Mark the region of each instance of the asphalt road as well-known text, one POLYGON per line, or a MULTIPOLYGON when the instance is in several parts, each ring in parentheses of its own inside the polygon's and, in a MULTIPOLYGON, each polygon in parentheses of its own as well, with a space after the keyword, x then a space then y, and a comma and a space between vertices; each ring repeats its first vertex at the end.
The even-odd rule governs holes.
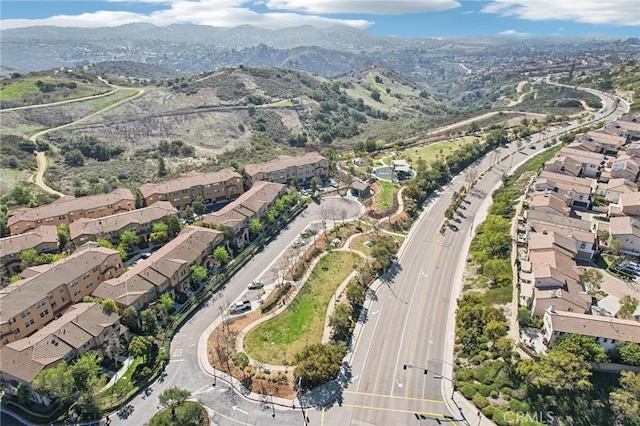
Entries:
MULTIPOLYGON (((492 192, 498 185, 503 174, 542 149, 544 141, 581 125, 574 123, 565 128, 557 127, 533 136, 531 144, 518 151, 516 143, 486 156, 477 166, 480 173, 495 163, 495 168, 482 176, 458 211, 460 223, 453 222, 457 230, 448 229, 443 237, 439 232, 444 219, 444 212, 450 203, 454 191, 465 185, 464 176, 457 176, 437 197, 429 201, 424 215, 416 224, 399 257, 399 266, 394 278, 376 283, 375 295, 370 301, 366 322, 358 335, 350 365, 351 382, 338 404, 326 410, 311 413, 311 424, 332 425, 384 425, 437 424, 461 417, 460 412, 450 412, 444 400, 442 381, 447 380, 454 382, 455 377, 446 377, 446 347, 451 348, 454 337, 450 308, 456 301, 475 220, 476 224, 482 222, 492 192)), ((617 112, 607 119, 613 120, 629 108, 622 103, 617 112)), ((614 101, 605 97, 605 112, 613 110, 614 101)), ((596 119, 600 119, 606 113, 596 113, 596 119)))

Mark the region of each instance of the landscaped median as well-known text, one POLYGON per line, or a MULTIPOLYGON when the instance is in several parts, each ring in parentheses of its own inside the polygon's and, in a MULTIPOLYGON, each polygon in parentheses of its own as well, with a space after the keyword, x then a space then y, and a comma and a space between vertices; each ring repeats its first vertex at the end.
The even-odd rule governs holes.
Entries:
POLYGON ((272 364, 286 364, 292 360, 293 356, 309 344, 320 343, 323 334, 326 313, 330 301, 338 287, 354 269, 354 265, 359 261, 360 257, 352 252, 333 252, 321 257, 307 281, 287 309, 277 316, 261 324, 252 330, 245 336, 244 345, 245 350, 251 357, 260 362, 272 364))

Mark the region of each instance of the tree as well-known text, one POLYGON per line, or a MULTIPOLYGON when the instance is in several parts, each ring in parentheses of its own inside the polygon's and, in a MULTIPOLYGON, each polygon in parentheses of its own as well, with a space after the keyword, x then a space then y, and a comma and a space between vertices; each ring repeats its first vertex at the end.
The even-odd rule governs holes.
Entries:
POLYGON ((118 308, 116 302, 112 299, 102 299, 99 303, 101 304, 104 309, 110 312, 118 314, 118 308))
POLYGON ((497 284, 499 277, 511 273, 511 268, 509 260, 505 259, 490 259, 485 261, 482 267, 482 271, 485 276, 491 279, 493 284, 497 284))
POLYGON ((617 424, 635 426, 640 425, 640 375, 630 371, 622 371, 620 375, 620 381, 621 387, 617 389, 609 394, 609 400, 618 422, 617 424))
POLYGON ((330 342, 326 344, 318 343, 306 346, 300 351, 294 355, 294 363, 297 365, 294 371, 295 378, 300 378, 301 390, 305 390, 312 389, 335 378, 340 370, 342 361, 347 351, 346 344, 342 341, 338 342, 330 342))
MULTIPOLYGON (((163 318, 174 309, 174 301, 169 292, 162 294, 159 299, 156 305, 156 308, 163 318)), ((193 271, 193 266, 192 269, 193 271)))
POLYGON ((138 239, 138 238, 135 232, 131 230, 124 230, 120 236, 120 242, 126 251, 126 252, 130 252, 133 246, 137 243, 138 239))
POLYGON ((629 365, 636 366, 640 366, 640 344, 631 342, 625 342, 619 346, 620 355, 624 364, 629 365))
POLYGON ((221 246, 218 246, 214 251, 213 255, 213 259, 215 260, 218 265, 222 265, 226 263, 227 262, 229 258, 229 254, 225 248, 221 246))
POLYGON ((159 396, 159 401, 161 405, 166 406, 174 405, 174 404, 178 405, 182 403, 191 396, 191 392, 187 390, 175 386, 165 390, 159 396))
POLYGON ((329 320, 329 325, 333 330, 333 334, 332 338, 335 340, 346 340, 349 336, 351 327, 350 310, 347 304, 341 303, 336 305, 334 311, 329 320))
POLYGON ((165 223, 161 221, 155 222, 152 226, 152 231, 149 238, 151 243, 156 244, 162 244, 166 243, 169 239, 169 226, 165 223))
POLYGON ((493 320, 484 325, 483 332, 491 341, 495 342, 500 338, 506 336, 509 326, 507 322, 498 320, 493 320))
POLYGON ((473 187, 473 186, 476 181, 478 175, 478 171, 476 167, 469 167, 465 174, 465 180, 467 191, 470 191, 473 187))
POLYGON ((163 177, 167 175, 166 163, 165 162, 164 158, 161 156, 158 157, 157 173, 158 177, 163 177))
POLYGON ((142 324, 142 330, 146 335, 153 336, 157 333, 158 329, 158 325, 157 320, 155 313, 152 309, 147 309, 142 311, 140 315, 142 324))
POLYGON ((96 378, 100 374, 101 368, 99 364, 100 360, 97 352, 91 351, 84 354, 79 358, 75 362, 71 367, 71 373, 74 379, 75 387, 81 394, 92 390, 90 387, 91 383, 91 379, 96 378))
POLYGON ((509 251, 511 246, 510 225, 510 220, 499 216, 489 215, 483 223, 477 228, 477 235, 472 244, 472 251, 484 251, 491 257, 505 257, 509 251))
POLYGON ((631 319, 634 313, 638 306, 638 300, 629 295, 624 295, 620 300, 620 309, 616 315, 620 318, 627 319, 631 319))
POLYGON ((599 363, 603 363, 608 361, 604 348, 588 336, 576 334, 566 334, 554 346, 554 350, 564 350, 582 358, 589 362, 599 363))
POLYGON ((249 229, 252 234, 255 235, 261 232, 262 230, 262 225, 259 219, 255 218, 250 221, 249 225, 249 229))
POLYGON ((199 265, 195 265, 191 266, 191 278, 193 283, 198 283, 204 280, 207 276, 207 270, 203 267, 199 265))
POLYGON ((346 288, 346 296, 351 306, 351 313, 353 316, 355 312, 359 312, 364 303, 365 299, 365 292, 364 287, 355 281, 351 281, 346 288))
POLYGON ((57 232, 58 242, 60 249, 63 250, 65 249, 70 240, 70 233, 69 226, 66 224, 60 224, 57 228, 57 232))
POLYGON ((192 206, 193 208, 195 213, 200 216, 204 214, 206 211, 204 200, 201 196, 199 196, 192 202, 192 206))
POLYGON ((318 190, 318 183, 316 178, 315 177, 311 179, 310 184, 310 188, 312 196, 315 196, 318 190))
POLYGON ((374 259, 374 267, 379 270, 387 270, 393 262, 397 251, 397 247, 395 242, 393 239, 386 237, 382 237, 374 240, 373 245, 371 248, 371 255, 374 259))
POLYGON ((68 364, 63 361, 54 366, 42 370, 34 379, 33 383, 34 387, 37 391, 49 394, 65 403, 72 400, 74 393, 74 379, 70 372, 68 364))
POLYGON ((108 240, 104 239, 98 239, 97 242, 99 245, 99 246, 110 249, 115 249, 113 243, 108 240))
POLYGON ((377 102, 379 102, 381 101, 381 97, 379 92, 374 90, 372 90, 370 94, 371 98, 377 102))
POLYGON ((145 337, 141 336, 135 336, 129 344, 128 349, 129 353, 135 357, 141 356, 145 360, 150 348, 150 343, 145 337))
POLYGON ((130 328, 138 328, 138 314, 136 310, 133 306, 129 305, 124 310, 121 316, 121 320, 123 324, 130 328))
POLYGON ((583 274, 580 278, 582 283, 584 284, 589 294, 593 294, 599 290, 604 279, 602 272, 597 269, 593 268, 588 268, 583 274))
POLYGON ((72 167, 82 167, 84 164, 84 156, 79 149, 74 149, 64 153, 64 160, 66 164, 72 167))
POLYGON ((18 399, 18 401, 21 405, 26 406, 29 402, 29 391, 27 387, 27 386, 22 383, 19 383, 16 390, 16 395, 18 399))
POLYGON ((166 221, 168 228, 168 235, 170 239, 171 239, 178 235, 182 229, 182 225, 177 215, 171 215, 166 221))
POLYGON ((535 393, 541 390, 547 394, 554 394, 562 392, 568 393, 582 391, 587 391, 591 390, 593 386, 590 380, 591 374, 589 363, 583 358, 565 350, 552 350, 548 351, 546 356, 539 361, 529 359, 521 361, 516 368, 517 374, 527 381, 529 385, 536 389, 535 393))
POLYGON ((31 249, 25 249, 20 252, 20 256, 23 268, 34 266, 36 262, 36 257, 38 256, 38 252, 33 248, 29 248, 31 249))
POLYGON ((620 240, 613 238, 609 243, 608 247, 608 251, 612 254, 616 256, 620 256, 622 248, 622 243, 620 240))

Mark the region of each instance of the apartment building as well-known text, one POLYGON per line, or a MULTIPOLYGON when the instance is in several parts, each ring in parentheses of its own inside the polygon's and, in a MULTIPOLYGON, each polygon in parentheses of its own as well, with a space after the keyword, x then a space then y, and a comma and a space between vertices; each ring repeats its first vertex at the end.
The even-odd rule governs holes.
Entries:
POLYGON ((69 224, 81 218, 99 218, 125 211, 129 211, 135 209, 135 197, 129 189, 119 188, 108 194, 102 194, 76 198, 71 196, 65 196, 49 204, 34 208, 20 208, 8 211, 8 225, 11 235, 17 235, 34 229, 42 225, 52 225, 69 224))
POLYGON ((88 241, 96 241, 99 239, 105 239, 115 243, 118 241, 120 235, 126 230, 130 230, 136 233, 140 241, 147 241, 150 234, 154 223, 170 216, 178 214, 178 210, 173 205, 167 201, 159 201, 150 206, 97 219, 93 219, 81 218, 80 220, 73 222, 69 225, 70 237, 74 244, 78 246, 88 241))
POLYGON ((208 268, 212 267, 212 261, 210 257, 216 247, 224 243, 224 234, 219 231, 197 226, 186 226, 180 234, 157 251, 149 258, 139 263, 120 276, 106 280, 96 288, 92 295, 104 299, 113 299, 123 311, 128 306, 132 306, 139 311, 158 298, 162 293, 179 291, 184 292, 190 283, 191 271, 191 266, 198 265, 208 268))
POLYGON ((41 329, 69 306, 82 301, 84 297, 91 294, 102 281, 119 276, 123 273, 122 260, 118 251, 101 247, 94 243, 86 243, 68 257, 49 265, 42 265, 26 269, 21 273, 22 279, 0 291, 0 347, 12 342, 28 336, 41 329))
POLYGON ((31 249, 35 249, 38 254, 45 253, 58 252, 58 239, 56 226, 50 225, 43 225, 29 232, 0 239, 0 261, 7 269, 9 276, 18 273, 22 270, 20 253, 24 250, 31 249))
POLYGON ((261 218, 275 203, 277 199, 288 192, 286 185, 277 183, 261 181, 255 183, 251 188, 237 199, 228 204, 218 211, 205 215, 202 220, 204 224, 210 227, 216 225, 222 225, 229 229, 233 235, 232 245, 238 248, 242 248, 249 239, 249 231, 248 227, 251 220, 261 218))
POLYGON ((640 343, 640 322, 631 320, 626 320, 604 316, 590 315, 569 312, 557 310, 552 306, 545 311, 543 318, 543 334, 548 346, 552 346, 560 337, 566 334, 578 334, 591 337, 601 346, 607 351, 614 349, 617 343, 626 342, 640 343))
POLYGON ((216 172, 205 173, 191 172, 180 178, 158 183, 146 183, 139 188, 145 200, 146 206, 150 206, 160 201, 168 201, 177 209, 182 210, 200 197, 207 203, 231 200, 236 198, 244 192, 242 176, 230 167, 216 172))
POLYGON ((99 303, 79 303, 69 308, 60 318, 53 321, 32 335, 10 343, 0 349, 0 375, 8 392, 16 394, 19 384, 27 385, 29 399, 40 404, 48 405, 52 400, 47 396, 37 393, 31 388, 31 384, 37 375, 45 369, 54 366, 62 361, 68 362, 91 350, 96 351, 102 356, 109 356, 107 349, 108 343, 112 336, 119 337, 126 332, 126 327, 120 325, 120 316, 103 308, 99 303))
POLYGON ((283 155, 272 161, 259 164, 249 164, 245 166, 245 173, 251 184, 260 181, 268 181, 285 184, 290 184, 294 178, 297 178, 298 182, 302 184, 308 183, 314 178, 319 182, 326 180, 328 178, 329 166, 329 160, 315 152, 311 152, 299 157, 294 157, 283 155))

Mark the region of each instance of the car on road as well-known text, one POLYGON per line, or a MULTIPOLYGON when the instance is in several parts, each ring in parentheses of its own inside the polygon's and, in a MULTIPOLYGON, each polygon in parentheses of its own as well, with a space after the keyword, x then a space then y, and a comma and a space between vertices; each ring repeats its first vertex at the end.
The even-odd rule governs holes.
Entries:
POLYGON ((252 281, 248 286, 248 289, 251 290, 260 289, 264 287, 264 282, 260 280, 254 280, 256 281, 252 281))
POLYGON ((141 254, 141 258, 145 259, 149 259, 147 258, 151 257, 152 253, 148 252, 146 252, 141 254))
POLYGON ((303 246, 306 244, 303 241, 297 240, 291 244, 292 249, 293 248, 298 248, 303 246))
POLYGON ((248 300, 242 300, 244 301, 239 301, 234 303, 230 306, 229 310, 231 314, 239 314, 246 311, 251 309, 251 302, 248 300))

